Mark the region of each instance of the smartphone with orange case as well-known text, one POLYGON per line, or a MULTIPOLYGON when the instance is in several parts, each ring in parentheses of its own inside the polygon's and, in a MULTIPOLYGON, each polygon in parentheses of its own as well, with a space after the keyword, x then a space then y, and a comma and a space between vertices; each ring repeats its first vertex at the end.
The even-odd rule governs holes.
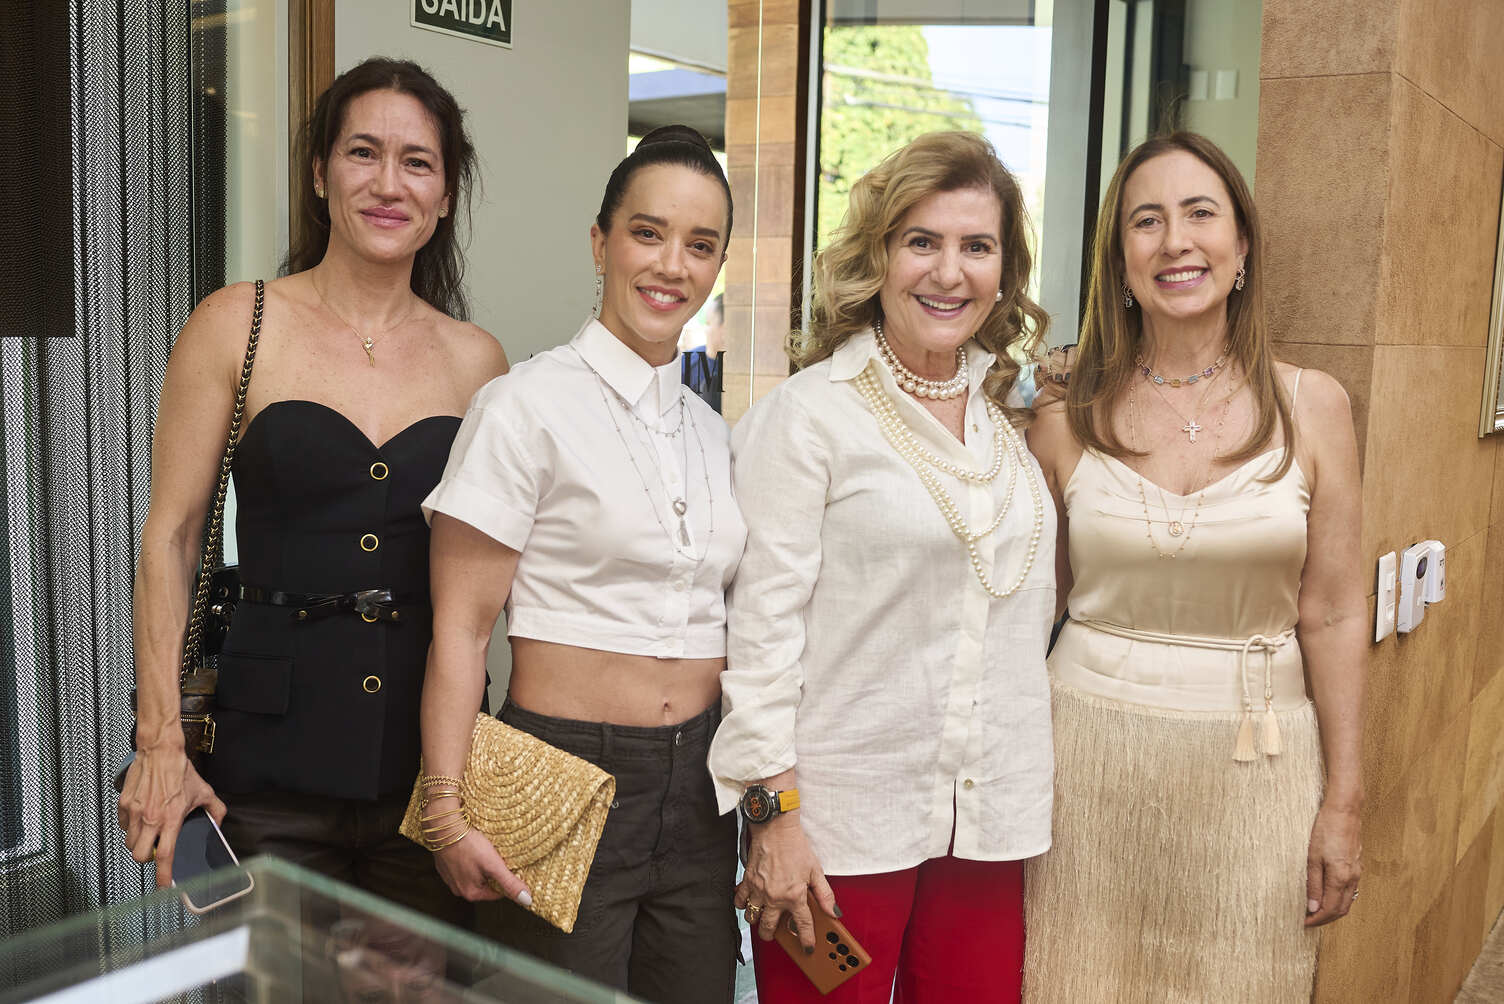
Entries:
POLYGON ((815 929, 815 952, 811 955, 806 955, 796 933, 791 930, 787 919, 780 923, 775 934, 775 939, 787 952, 820 993, 824 995, 871 965, 871 957, 839 920, 825 913, 811 891, 808 901, 815 929))

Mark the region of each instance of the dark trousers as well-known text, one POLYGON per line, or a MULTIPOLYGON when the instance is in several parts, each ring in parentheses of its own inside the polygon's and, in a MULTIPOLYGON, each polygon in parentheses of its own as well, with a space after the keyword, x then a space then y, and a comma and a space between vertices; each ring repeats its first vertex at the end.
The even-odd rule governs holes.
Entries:
POLYGON ((478 905, 479 930, 553 964, 659 1004, 726 1004, 732 1000, 739 937, 732 903, 736 864, 736 824, 734 815, 719 816, 706 761, 709 743, 720 717, 718 704, 680 725, 646 728, 559 719, 530 712, 506 702, 500 720, 600 766, 616 778, 616 794, 588 877, 574 931, 567 935, 509 901, 478 905))
POLYGON ((241 860, 256 854, 271 854, 457 926, 473 928, 473 907, 454 895, 436 872, 432 853, 397 832, 410 797, 406 793, 376 801, 345 799, 286 792, 263 792, 224 795, 229 810, 222 829, 233 851, 241 860))

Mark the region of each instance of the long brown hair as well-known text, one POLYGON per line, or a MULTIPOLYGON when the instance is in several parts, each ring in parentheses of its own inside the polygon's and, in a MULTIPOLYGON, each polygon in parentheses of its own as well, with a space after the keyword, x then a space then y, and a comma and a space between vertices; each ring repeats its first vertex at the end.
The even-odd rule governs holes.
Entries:
POLYGON ((853 335, 871 326, 880 315, 879 294, 887 276, 889 239, 909 210, 932 194, 978 188, 993 191, 1001 205, 1002 298, 986 315, 974 337, 996 360, 983 385, 983 392, 1016 422, 1027 420, 1027 410, 1009 408, 1003 403, 1021 368, 1009 350, 1032 358, 1042 341, 1049 317, 1027 294, 1032 262, 1029 246, 1029 222, 1020 187, 985 138, 969 132, 951 131, 923 134, 885 159, 855 183, 850 191, 848 212, 832 240, 815 258, 809 331, 791 333, 785 350, 801 369, 827 358, 853 335))
POLYGON ((469 220, 471 191, 476 179, 476 155, 464 127, 462 111, 452 94, 416 63, 375 56, 343 72, 319 98, 299 133, 296 155, 299 171, 293 197, 298 219, 282 274, 302 272, 320 263, 327 251, 330 234, 329 204, 313 191, 313 165, 316 160, 327 163, 350 102, 363 94, 383 89, 412 96, 428 111, 439 137, 450 214, 438 219, 433 235, 415 256, 410 283, 413 292, 441 312, 461 320, 468 320, 468 303, 463 287, 464 260, 455 229, 462 214, 469 220))
POLYGON ((1230 355, 1242 368, 1255 400, 1255 425, 1248 439, 1224 459, 1243 462, 1256 456, 1271 441, 1277 421, 1287 448, 1272 481, 1284 476, 1293 458, 1295 429, 1272 351, 1262 292, 1262 235, 1256 205, 1238 168, 1217 145, 1199 134, 1181 131, 1151 138, 1132 150, 1119 165, 1107 189, 1097 221, 1086 312, 1066 398, 1068 423, 1078 442, 1112 456, 1141 456, 1118 440, 1110 419, 1112 409, 1138 373, 1136 361, 1142 342, 1141 310, 1124 306, 1122 291, 1125 283, 1122 250, 1122 197, 1127 180, 1142 164, 1161 155, 1182 150, 1196 157, 1220 177, 1232 200, 1239 232, 1246 240, 1244 289, 1231 291, 1227 301, 1227 332, 1230 355))

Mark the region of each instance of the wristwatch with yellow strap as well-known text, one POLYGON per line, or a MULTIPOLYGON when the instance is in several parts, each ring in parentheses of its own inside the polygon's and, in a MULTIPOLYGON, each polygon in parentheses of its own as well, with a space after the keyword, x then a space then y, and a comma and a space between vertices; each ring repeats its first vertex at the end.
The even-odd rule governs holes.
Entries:
POLYGON ((761 784, 748 785, 741 798, 739 805, 742 816, 748 823, 764 823, 779 815, 799 808, 799 794, 797 789, 774 791, 761 784))

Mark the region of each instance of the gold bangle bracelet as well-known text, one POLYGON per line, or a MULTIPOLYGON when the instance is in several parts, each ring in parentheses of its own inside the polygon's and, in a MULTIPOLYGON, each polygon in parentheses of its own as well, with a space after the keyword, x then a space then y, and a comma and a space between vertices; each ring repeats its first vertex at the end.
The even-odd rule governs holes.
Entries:
POLYGON ((427 846, 432 853, 449 847, 463 839, 470 832, 471 827, 467 821, 463 830, 451 838, 444 840, 436 839, 428 842, 427 846))

